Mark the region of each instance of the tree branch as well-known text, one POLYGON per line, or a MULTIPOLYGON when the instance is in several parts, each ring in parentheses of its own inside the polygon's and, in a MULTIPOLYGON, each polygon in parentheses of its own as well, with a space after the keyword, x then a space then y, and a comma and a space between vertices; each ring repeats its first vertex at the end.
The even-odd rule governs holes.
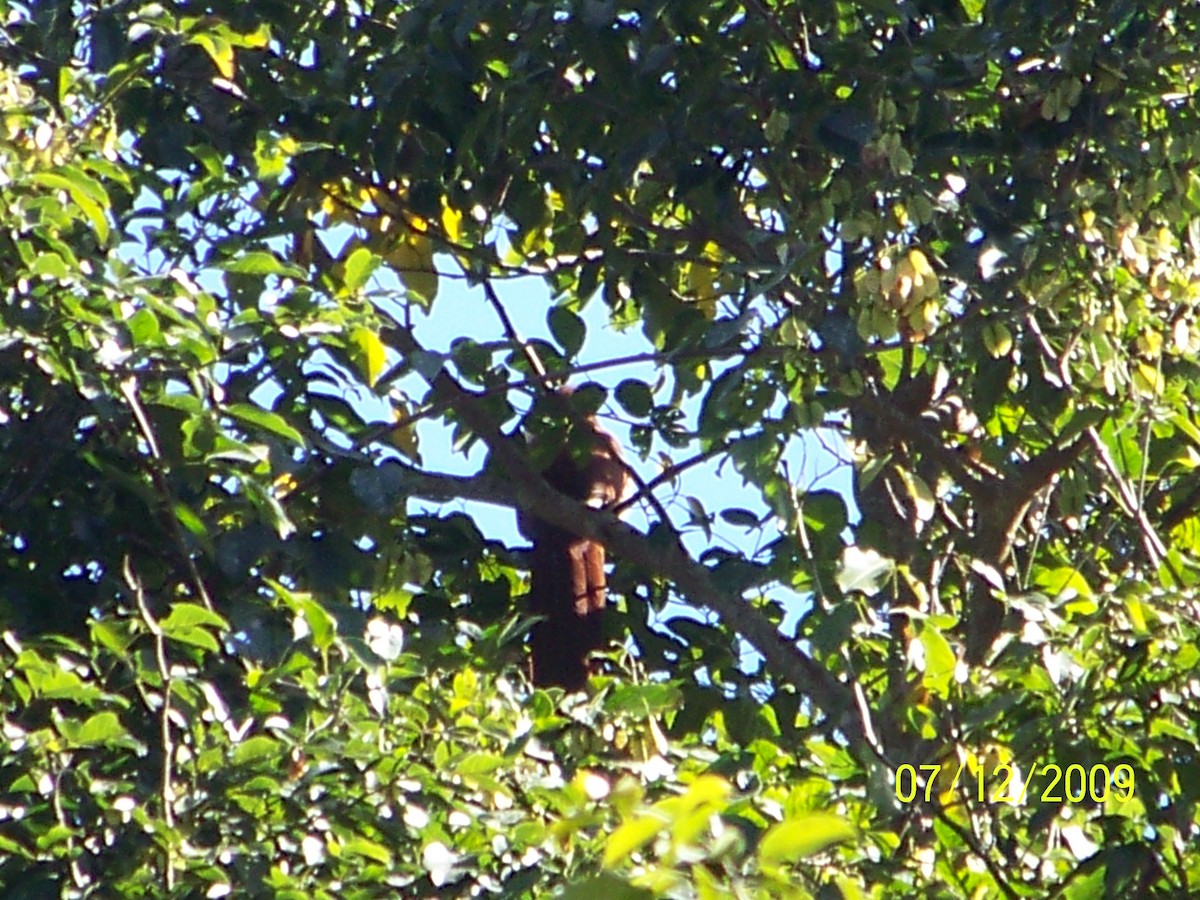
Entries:
MULTIPOLYGON (((694 604, 711 610, 761 654, 777 677, 793 686, 828 716, 830 725, 840 731, 858 754, 886 759, 881 748, 876 745, 866 711, 858 707, 853 690, 781 635, 773 624, 737 597, 728 596, 716 588, 706 567, 693 560, 681 546, 659 546, 609 512, 593 510, 553 490, 530 465, 522 449, 499 428, 474 394, 461 386, 441 366, 433 373, 424 373, 437 399, 453 399, 453 408, 489 448, 502 476, 486 474, 472 478, 428 474, 402 464, 404 486, 413 494, 436 500, 466 498, 518 508, 579 536, 601 542, 615 554, 644 572, 667 578, 694 604)), ((395 335, 402 353, 428 355, 407 330, 395 335)))

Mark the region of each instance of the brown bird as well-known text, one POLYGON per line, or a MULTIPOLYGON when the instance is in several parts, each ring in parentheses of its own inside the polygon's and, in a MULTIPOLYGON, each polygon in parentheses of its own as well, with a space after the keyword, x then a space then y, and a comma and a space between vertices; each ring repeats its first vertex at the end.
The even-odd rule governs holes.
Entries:
MULTIPOLYGON (((531 584, 528 603, 531 613, 542 618, 531 630, 531 675, 536 686, 560 686, 572 692, 584 688, 589 672, 588 654, 602 646, 602 618, 606 600, 605 550, 602 544, 576 535, 529 514, 518 512, 518 528, 533 545, 530 557, 531 584)), ((587 437, 570 439, 542 474, 554 489, 592 508, 609 508, 624 498, 631 482, 616 438, 589 416, 586 421, 587 437)), ((563 387, 557 393, 566 398, 573 390, 563 387)))

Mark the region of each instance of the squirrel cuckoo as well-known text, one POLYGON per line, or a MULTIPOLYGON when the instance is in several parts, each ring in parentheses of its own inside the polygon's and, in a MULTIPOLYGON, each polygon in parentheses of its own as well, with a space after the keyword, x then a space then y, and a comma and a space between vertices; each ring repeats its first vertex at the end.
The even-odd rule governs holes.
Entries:
MULTIPOLYGON (((601 625, 606 599, 605 549, 602 545, 519 511, 518 528, 531 543, 529 607, 532 614, 542 617, 531 630, 532 681, 538 686, 560 686, 570 691, 582 690, 589 673, 588 654, 602 645, 601 625)), ((609 508, 624 498, 631 482, 616 438, 600 426, 593 415, 571 433, 565 446, 541 474, 554 489, 592 508, 609 508)), ((561 388, 550 398, 571 396, 572 388, 561 388)))

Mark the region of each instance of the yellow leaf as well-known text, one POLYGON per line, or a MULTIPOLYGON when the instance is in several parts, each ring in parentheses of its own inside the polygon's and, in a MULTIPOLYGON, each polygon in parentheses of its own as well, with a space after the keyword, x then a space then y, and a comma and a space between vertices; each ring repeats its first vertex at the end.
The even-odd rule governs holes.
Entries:
POLYGON ((266 24, 260 24, 256 30, 251 32, 247 32, 237 35, 239 45, 246 47, 260 49, 267 47, 270 43, 271 37, 270 27, 266 24))
POLYGON ((926 256, 918 249, 912 249, 908 255, 908 258, 914 270, 920 277, 932 279, 936 278, 936 275, 926 256))
POLYGON ((357 361, 369 386, 373 387, 384 369, 386 362, 386 354, 384 346, 377 335, 372 330, 365 328, 357 328, 352 334, 352 339, 357 350, 357 361))
POLYGON ((616 828, 607 839, 601 865, 607 868, 614 866, 655 838, 666 825, 664 820, 656 816, 644 815, 624 823, 616 828))
POLYGON ((1156 368, 1145 363, 1139 363, 1132 374, 1133 385, 1136 391, 1143 396, 1151 397, 1156 396, 1162 391, 1164 384, 1161 373, 1156 368))
POLYGON ((823 850, 834 843, 853 839, 856 833, 850 824, 838 816, 822 813, 812 813, 779 823, 768 830, 759 845, 760 863, 765 871, 775 870, 780 864, 798 861, 823 850))
POLYGON ((691 785, 681 799, 683 809, 692 809, 707 804, 724 804, 731 792, 731 786, 725 779, 714 775, 702 775, 691 785))
POLYGON ((897 267, 897 292, 902 299, 907 300, 911 297, 918 299, 923 295, 920 293, 921 279, 909 259, 902 259, 897 267))
POLYGON ((411 234, 399 241, 391 251, 386 254, 385 259, 396 272, 407 289, 412 294, 428 308, 436 297, 438 288, 438 277, 434 264, 432 243, 426 236, 418 234, 411 234))
POLYGON ((1011 352, 1013 345, 1013 336, 1005 323, 998 321, 992 321, 985 325, 982 332, 982 338, 986 349, 993 358, 1001 358, 1006 356, 1011 352))
POLYGON ((462 232, 461 228, 462 224, 463 216, 462 212, 448 205, 443 200, 442 225, 447 238, 454 243, 460 243, 462 232))
POLYGON ((686 264, 685 273, 685 293, 688 298, 694 300, 697 308, 710 320, 714 319, 716 314, 716 290, 714 282, 717 269, 703 262, 694 262, 686 264))
POLYGON ((1150 632, 1147 615, 1148 607, 1137 598, 1126 598, 1125 603, 1126 611, 1135 635, 1139 637, 1147 637, 1150 632))
POLYGON ((1135 342, 1138 350, 1146 357, 1155 358, 1161 355, 1164 341, 1162 336, 1159 332, 1151 330, 1144 330, 1137 338, 1135 342))
POLYGON ((357 225, 360 217, 360 212, 358 207, 346 193, 342 184, 337 182, 329 182, 322 185, 322 191, 321 208, 329 217, 331 224, 342 223, 346 224, 357 225))
POLYGON ((283 473, 277 477, 273 483, 273 491, 276 498, 281 500, 287 497, 298 485, 297 479, 291 473, 283 473))
POLYGON ((216 67, 220 75, 227 80, 232 80, 236 70, 233 47, 225 37, 211 32, 205 32, 193 35, 189 42, 200 46, 205 50, 216 67))
POLYGON ((913 332, 923 334, 928 334, 936 328, 941 306, 936 300, 928 299, 913 307, 908 314, 908 323, 913 332))

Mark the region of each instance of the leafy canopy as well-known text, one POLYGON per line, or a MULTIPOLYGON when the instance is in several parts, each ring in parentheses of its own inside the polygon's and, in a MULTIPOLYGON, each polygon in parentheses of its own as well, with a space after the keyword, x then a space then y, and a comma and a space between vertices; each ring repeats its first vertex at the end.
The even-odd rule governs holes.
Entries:
POLYGON ((98 3, 0 3, 0 210, 0 661, 0 887, 6 897, 81 896, 621 896, 1187 896, 1199 881, 1197 660, 1200 192, 1196 9, 1177 2, 618 2, 98 3), (524 555, 487 532, 465 500, 521 509, 605 542, 615 558, 610 631, 620 641, 586 698, 531 691, 524 678, 524 555), (517 276, 541 279, 545 329, 526 337, 551 375, 596 384, 575 397, 627 431, 647 521, 626 525, 555 495, 538 476, 539 453, 564 441, 572 417, 543 418, 533 451, 513 435, 540 382, 503 305, 517 276), (417 326, 467 291, 486 297, 497 317, 493 339, 422 343, 417 326), (792 461, 822 442, 852 475, 846 496, 799 478, 792 461), (690 487, 706 468, 749 485, 754 506, 721 508, 690 487), (487 464, 460 476, 429 447, 443 434, 487 464), (602 319, 613 358, 580 364, 602 319))

